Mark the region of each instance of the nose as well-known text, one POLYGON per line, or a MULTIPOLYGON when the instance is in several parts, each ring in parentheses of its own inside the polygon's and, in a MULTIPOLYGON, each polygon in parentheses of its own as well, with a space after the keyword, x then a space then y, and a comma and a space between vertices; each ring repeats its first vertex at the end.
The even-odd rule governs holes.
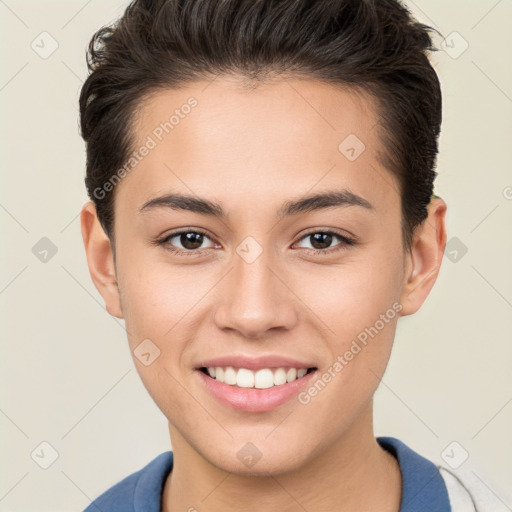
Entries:
POLYGON ((296 310, 297 304, 294 295, 287 282, 286 273, 280 270, 278 265, 267 257, 267 251, 263 251, 257 259, 250 263, 235 254, 233 260, 234 267, 223 280, 219 291, 220 295, 214 317, 215 323, 220 329, 237 331, 240 335, 247 339, 257 340, 268 336, 268 330, 288 330, 293 328, 297 321, 298 315, 296 310))

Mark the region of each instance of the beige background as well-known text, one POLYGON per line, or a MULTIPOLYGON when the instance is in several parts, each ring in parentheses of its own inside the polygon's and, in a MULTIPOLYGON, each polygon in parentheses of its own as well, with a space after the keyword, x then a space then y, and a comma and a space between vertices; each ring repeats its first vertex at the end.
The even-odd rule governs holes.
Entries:
MULTIPOLYGON (((1 124, 1 157, 0 220, 3 236, 0 282, 0 304, 2 325, 0 415, 1 444, 0 511, 80 511, 103 490, 170 448, 165 420, 143 388, 130 357, 122 324, 108 315, 88 275, 79 228, 78 212, 86 198, 83 180, 85 163, 83 143, 78 132, 78 93, 86 72, 84 51, 94 31, 121 14, 128 2, 97 0, 36 1, 0 0, 2 59, 0 86, 1 124), (59 251, 44 264, 31 250, 43 236, 49 238, 59 251), (44 59, 30 47, 33 40, 49 52, 52 44, 45 31, 59 44, 54 53, 44 59), (59 455, 47 470, 37 464, 51 462, 51 448, 39 445, 45 440, 59 455)), ((457 459, 467 450, 469 457, 456 472, 483 483, 492 495, 498 512, 512 508, 512 236, 512 97, 511 34, 512 4, 510 0, 417 0, 408 4, 420 19, 439 28, 451 46, 432 58, 444 86, 444 119, 436 190, 447 202, 449 239, 456 237, 468 250, 454 262, 445 256, 438 282, 423 308, 414 316, 400 320, 393 356, 376 397, 376 435, 395 435, 432 461, 446 465, 441 453, 455 440, 448 453, 457 459)))

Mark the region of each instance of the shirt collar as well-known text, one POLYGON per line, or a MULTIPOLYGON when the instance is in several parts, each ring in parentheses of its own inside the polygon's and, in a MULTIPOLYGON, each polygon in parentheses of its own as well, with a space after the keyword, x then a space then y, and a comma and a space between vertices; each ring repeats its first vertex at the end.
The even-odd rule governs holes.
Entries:
MULTIPOLYGON (((392 437, 376 437, 377 441, 381 447, 393 455, 398 461, 402 477, 402 485, 401 500, 399 512, 430 512, 434 510, 438 512, 451 512, 447 489, 437 467, 431 462, 414 451, 401 441, 392 437)), ((161 499, 165 481, 172 469, 173 463, 173 453, 169 451, 161 454, 157 457, 142 471, 134 490, 134 512, 161 512, 161 499)))
POLYGON ((450 512, 451 510, 447 489, 443 479, 437 467, 431 462, 414 451, 401 441, 392 437, 376 437, 380 446, 392 454, 398 461, 402 477, 402 485, 401 502, 399 512, 430 512, 434 510, 438 512, 450 512))

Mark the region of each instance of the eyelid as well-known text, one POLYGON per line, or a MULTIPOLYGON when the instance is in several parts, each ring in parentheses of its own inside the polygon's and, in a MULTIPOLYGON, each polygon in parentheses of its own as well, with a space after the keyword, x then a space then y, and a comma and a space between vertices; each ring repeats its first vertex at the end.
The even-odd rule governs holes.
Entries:
POLYGON ((356 237, 344 231, 338 230, 334 228, 322 227, 317 228, 313 228, 302 234, 299 239, 300 240, 310 235, 318 233, 329 234, 335 235, 345 240, 350 241, 355 243, 358 239, 356 237))

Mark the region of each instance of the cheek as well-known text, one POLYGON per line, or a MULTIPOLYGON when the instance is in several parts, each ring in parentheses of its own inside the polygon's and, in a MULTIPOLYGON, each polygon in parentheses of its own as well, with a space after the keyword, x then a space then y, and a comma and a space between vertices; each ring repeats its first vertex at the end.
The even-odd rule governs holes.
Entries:
POLYGON ((138 261, 134 258, 129 258, 125 265, 120 265, 121 300, 127 328, 130 334, 134 334, 139 337, 153 337, 163 343, 168 340, 185 325, 189 314, 211 286, 205 279, 197 280, 191 267, 173 267, 169 265, 153 262, 142 258, 138 261))
POLYGON ((330 279, 327 291, 320 293, 317 288, 315 294, 310 290, 306 302, 318 305, 316 310, 319 320, 314 328, 323 330, 329 355, 316 380, 298 398, 310 418, 312 430, 322 430, 328 424, 333 426, 334 432, 343 430, 353 419, 359 415, 371 399, 385 371, 390 356, 401 306, 399 302, 399 273, 395 263, 390 258, 386 263, 361 267, 357 265, 339 271, 335 279, 330 279))
POLYGON ((373 394, 385 370, 391 351, 401 307, 399 302, 402 267, 401 255, 383 247, 375 247, 374 251, 368 251, 346 261, 343 266, 319 268, 302 281, 303 285, 298 292, 315 314, 310 316, 315 323, 314 329, 319 329, 324 333, 330 358, 320 373, 314 389, 307 390, 303 402, 315 401, 315 407, 321 408, 330 404, 338 405, 324 412, 335 421, 367 402, 373 394), (315 399, 320 393, 324 396, 319 400, 315 399))
POLYGON ((352 338, 372 325, 391 308, 390 314, 396 323, 396 309, 401 290, 402 262, 401 256, 395 252, 380 249, 372 251, 359 252, 353 256, 348 257, 339 265, 311 267, 308 273, 304 272, 300 279, 294 278, 294 289, 308 307, 324 325, 323 331, 332 339, 336 340, 333 345, 342 350, 347 340, 352 338))
POLYGON ((147 256, 138 258, 134 254, 119 262, 119 274, 122 306, 130 349, 138 372, 147 390, 159 406, 166 408, 165 415, 178 404, 181 409, 186 406, 182 403, 183 393, 179 392, 190 372, 190 349, 194 347, 194 338, 197 337, 198 326, 204 319, 204 310, 208 300, 208 292, 212 290, 219 277, 211 272, 199 272, 191 266, 172 266, 168 263, 156 262, 147 256), (159 356, 147 367, 136 355, 149 339, 157 348, 152 348, 159 356))
POLYGON ((130 349, 138 373, 147 391, 166 416, 178 407, 183 412, 189 407, 183 397, 186 394, 179 391, 185 386, 183 370, 180 366, 191 338, 188 323, 192 317, 191 312, 204 293, 184 272, 179 273, 169 267, 150 264, 129 256, 124 264, 120 262, 119 270, 122 306, 130 349), (150 352, 150 357, 145 359, 142 354, 150 352))

